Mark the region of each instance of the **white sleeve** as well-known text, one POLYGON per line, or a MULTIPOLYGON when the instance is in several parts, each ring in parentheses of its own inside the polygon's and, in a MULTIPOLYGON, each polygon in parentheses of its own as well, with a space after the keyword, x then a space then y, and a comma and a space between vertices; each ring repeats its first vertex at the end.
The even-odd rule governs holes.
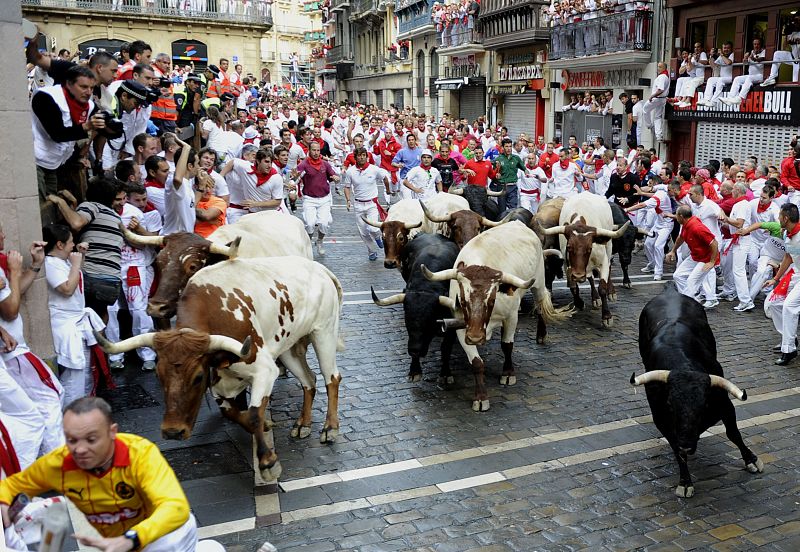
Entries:
POLYGON ((70 269, 65 261, 48 256, 45 260, 46 279, 49 287, 54 289, 68 281, 70 269))

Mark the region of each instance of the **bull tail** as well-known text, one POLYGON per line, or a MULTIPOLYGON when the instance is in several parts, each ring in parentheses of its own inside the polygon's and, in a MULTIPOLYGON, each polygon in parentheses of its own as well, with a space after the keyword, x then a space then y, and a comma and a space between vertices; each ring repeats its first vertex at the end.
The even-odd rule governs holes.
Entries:
POLYGON ((554 307, 550 292, 542 285, 542 290, 537 290, 538 300, 538 306, 539 312, 547 324, 564 322, 574 314, 574 307, 569 305, 564 307, 558 308, 554 307))
MULTIPOLYGON (((336 288, 339 303, 340 313, 343 306, 343 290, 339 281, 335 274, 328 269, 322 265, 319 266, 324 269, 332 281, 336 288)), ((337 351, 341 352, 345 350, 344 338, 340 330, 337 340, 337 351)), ((338 321, 337 326, 338 328, 338 321)))
POLYGON ((337 343, 337 351, 342 353, 345 349, 345 345, 343 336, 342 336, 340 332, 337 343))

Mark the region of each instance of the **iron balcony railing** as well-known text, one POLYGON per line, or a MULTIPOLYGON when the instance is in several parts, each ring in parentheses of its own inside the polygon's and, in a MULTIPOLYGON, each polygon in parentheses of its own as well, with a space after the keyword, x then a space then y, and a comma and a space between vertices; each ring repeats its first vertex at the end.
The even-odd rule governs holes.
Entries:
POLYGON ((332 0, 331 3, 331 10, 336 10, 345 8, 350 6, 351 4, 350 0, 332 0))
POLYGON ((358 15, 366 13, 372 11, 377 11, 378 7, 378 0, 351 0, 351 4, 352 10, 353 15, 358 15))
POLYGON ((480 44, 482 41, 482 34, 474 29, 468 28, 468 26, 459 22, 444 28, 438 35, 438 45, 442 48, 449 48, 473 44, 480 44))
POLYGON ((353 57, 352 53, 346 51, 344 45, 337 45, 327 50, 326 57, 328 63, 333 64, 348 61, 353 62, 353 57))
POLYGON ((21 0, 22 7, 81 10, 99 13, 152 16, 157 17, 173 17, 234 22, 264 25, 272 25, 271 4, 260 2, 224 2, 217 0, 206 0, 204 10, 197 9, 200 3, 177 0, 21 0))
POLYGON ((567 24, 556 24, 552 25, 549 59, 553 60, 574 58, 626 51, 649 51, 651 47, 653 12, 649 8, 633 11, 622 12, 567 24))
POLYGON ((433 25, 431 17, 431 8, 434 0, 423 0, 406 5, 401 9, 398 4, 396 11, 399 21, 398 31, 400 35, 404 34, 425 26, 433 25))

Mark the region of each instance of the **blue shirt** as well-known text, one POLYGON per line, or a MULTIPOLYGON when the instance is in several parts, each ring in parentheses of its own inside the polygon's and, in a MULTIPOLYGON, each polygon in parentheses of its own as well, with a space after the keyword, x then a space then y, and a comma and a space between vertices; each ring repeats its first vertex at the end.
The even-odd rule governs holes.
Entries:
POLYGON ((494 147, 485 152, 484 158, 485 160, 489 160, 493 162, 500 154, 498 148, 494 147))
POLYGON ((418 147, 411 149, 407 147, 404 147, 396 154, 392 161, 394 163, 403 163, 403 167, 399 169, 399 178, 403 179, 411 169, 420 165, 420 161, 422 148, 418 147))

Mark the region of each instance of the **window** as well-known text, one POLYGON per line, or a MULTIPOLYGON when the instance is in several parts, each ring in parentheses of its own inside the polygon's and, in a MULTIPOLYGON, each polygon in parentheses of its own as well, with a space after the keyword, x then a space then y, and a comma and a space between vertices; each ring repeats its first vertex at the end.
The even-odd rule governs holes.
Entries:
POLYGON ((749 14, 746 18, 746 29, 744 50, 748 52, 751 48, 753 38, 760 38, 764 46, 767 33, 768 16, 766 12, 760 12, 762 13, 749 14))
POLYGON ((703 45, 704 49, 710 45, 706 45, 708 21, 702 21, 696 22, 690 24, 689 39, 682 49, 691 49, 695 43, 699 42, 703 45))
POLYGON ((736 48, 736 18, 732 17, 718 20, 716 30, 716 43, 714 46, 721 48, 722 44, 729 41, 733 43, 736 48))

